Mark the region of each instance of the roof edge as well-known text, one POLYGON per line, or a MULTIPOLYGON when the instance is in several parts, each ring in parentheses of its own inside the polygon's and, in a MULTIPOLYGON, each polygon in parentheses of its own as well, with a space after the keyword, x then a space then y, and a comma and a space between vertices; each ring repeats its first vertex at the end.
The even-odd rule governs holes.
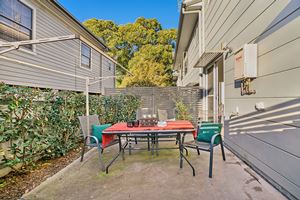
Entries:
POLYGON ((108 51, 110 50, 108 46, 105 44, 95 35, 82 24, 76 17, 72 14, 61 4, 56 0, 50 0, 50 2, 51 2, 62 11, 66 14, 72 19, 82 28, 90 35, 95 39, 102 45, 104 50, 108 51))

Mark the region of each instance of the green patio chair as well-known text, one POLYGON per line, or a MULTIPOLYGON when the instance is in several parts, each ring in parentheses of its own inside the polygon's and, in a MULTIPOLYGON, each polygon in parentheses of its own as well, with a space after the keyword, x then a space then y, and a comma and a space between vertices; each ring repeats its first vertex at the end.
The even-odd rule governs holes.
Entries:
POLYGON ((222 124, 218 123, 202 123, 198 126, 197 131, 197 137, 194 141, 190 142, 183 142, 180 153, 180 168, 182 168, 183 162, 183 158, 185 159, 192 169, 193 170, 193 174, 195 177, 195 171, 193 166, 192 165, 183 154, 183 148, 189 148, 196 149, 199 156, 201 150, 204 151, 210 152, 209 171, 209 178, 212 178, 213 160, 213 151, 214 147, 220 145, 221 147, 222 156, 224 161, 226 160, 225 155, 223 143, 222 136, 221 137, 222 124))
MULTIPOLYGON (((92 133, 93 124, 94 125, 99 125, 100 127, 99 119, 97 115, 91 115, 89 116, 79 116, 78 118, 80 122, 80 127, 83 135, 84 141, 82 151, 81 158, 80 162, 82 162, 84 157, 85 149, 85 147, 89 147, 94 148, 92 147, 97 147, 99 155, 100 165, 101 170, 104 171, 105 171, 105 165, 102 158, 103 149, 102 144, 102 140, 100 140, 95 136, 92 133), (87 127, 87 120, 89 120, 89 127, 87 127)), ((103 125, 104 126, 99 128, 102 130, 99 130, 99 136, 101 136, 104 129, 108 127, 109 126, 103 125)), ((115 144, 119 144, 117 140, 110 142, 109 146, 111 146, 115 144)))

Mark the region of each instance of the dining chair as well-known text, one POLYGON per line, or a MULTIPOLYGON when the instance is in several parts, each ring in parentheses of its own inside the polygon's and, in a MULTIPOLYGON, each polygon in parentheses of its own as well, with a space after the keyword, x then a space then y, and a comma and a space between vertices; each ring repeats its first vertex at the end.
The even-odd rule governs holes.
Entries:
MULTIPOLYGON (((96 115, 91 115, 89 116, 80 116, 78 117, 80 124, 80 126, 84 141, 82 150, 80 162, 82 162, 84 157, 85 152, 85 148, 88 147, 92 148, 96 147, 98 151, 100 164, 100 167, 102 171, 105 171, 105 165, 103 161, 102 156, 103 150, 102 141, 99 141, 97 137, 92 135, 92 126, 95 125, 100 125, 98 116, 96 115)), ((117 140, 113 140, 107 147, 108 147, 118 143, 118 141, 117 140)))
POLYGON ((220 145, 222 154, 223 161, 226 161, 223 143, 222 136, 221 137, 222 124, 218 123, 202 123, 198 126, 197 131, 197 137, 193 140, 195 141, 188 142, 184 142, 184 138, 183 136, 183 141, 180 152, 180 168, 182 168, 183 164, 183 159, 186 160, 189 165, 192 168, 194 177, 195 175, 195 171, 193 166, 183 154, 183 148, 189 148, 196 149, 198 153, 198 155, 200 155, 200 151, 205 151, 210 153, 209 166, 209 178, 212 178, 213 160, 214 148, 219 145, 220 145))

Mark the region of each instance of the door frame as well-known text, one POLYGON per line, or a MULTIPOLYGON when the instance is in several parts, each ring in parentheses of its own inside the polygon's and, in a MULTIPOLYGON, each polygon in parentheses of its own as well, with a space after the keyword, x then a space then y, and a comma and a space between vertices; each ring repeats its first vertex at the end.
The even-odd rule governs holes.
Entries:
POLYGON ((203 95, 204 99, 203 100, 203 112, 204 114, 203 119, 207 122, 209 118, 208 107, 208 70, 212 68, 213 68, 213 114, 213 120, 214 122, 218 122, 219 120, 219 100, 220 98, 224 98, 225 92, 223 87, 219 88, 218 71, 218 63, 221 59, 223 62, 223 78, 225 75, 224 64, 224 60, 223 56, 220 56, 213 62, 205 68, 204 67, 203 80, 203 87, 204 85, 203 95), (222 92, 219 92, 219 90, 222 90, 222 92))

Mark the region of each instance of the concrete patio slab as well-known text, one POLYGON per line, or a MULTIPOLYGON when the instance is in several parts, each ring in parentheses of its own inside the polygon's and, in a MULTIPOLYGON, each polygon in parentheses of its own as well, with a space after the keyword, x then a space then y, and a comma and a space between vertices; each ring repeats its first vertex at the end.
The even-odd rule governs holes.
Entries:
MULTIPOLYGON (((286 199, 282 195, 248 167, 230 152, 226 149, 226 162, 222 161, 220 148, 215 150, 213 175, 212 179, 208 178, 208 168, 209 154, 203 151, 199 157, 195 151, 190 151, 189 159, 196 168, 196 176, 192 177, 192 172, 189 166, 185 162, 182 170, 179 167, 179 159, 178 150, 161 150, 158 156, 152 156, 148 151, 135 151, 130 157, 127 152, 125 162, 120 157, 116 163, 112 166, 108 175, 99 171, 99 164, 98 155, 96 150, 91 150, 86 156, 84 162, 81 163, 77 160, 69 166, 43 183, 32 191, 22 197, 27 200, 74 200, 91 199, 126 200, 141 199, 162 200, 205 199, 240 200, 244 199, 273 200, 286 199)), ((105 159, 110 159, 117 150, 116 146, 105 151, 105 159)))

